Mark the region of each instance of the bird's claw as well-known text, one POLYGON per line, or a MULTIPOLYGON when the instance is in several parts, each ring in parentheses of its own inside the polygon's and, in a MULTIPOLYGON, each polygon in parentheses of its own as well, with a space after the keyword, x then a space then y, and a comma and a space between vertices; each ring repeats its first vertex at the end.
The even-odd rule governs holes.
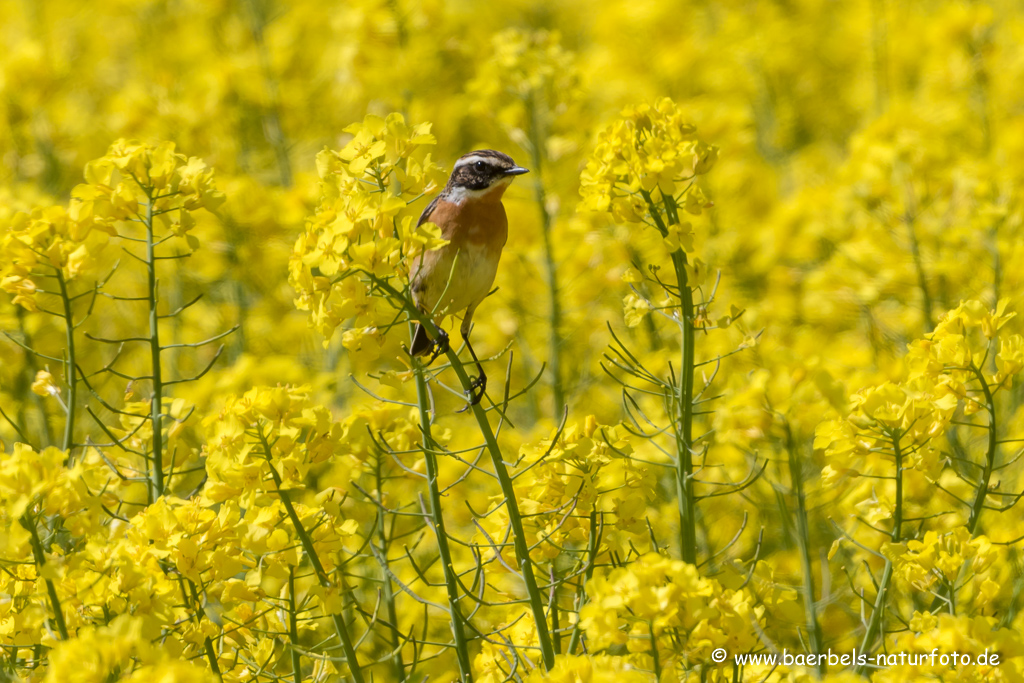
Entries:
POLYGON ((469 400, 469 405, 472 406, 480 403, 486 391, 487 381, 486 375, 480 375, 471 377, 469 387, 465 392, 469 400))
POLYGON ((434 362, 438 357, 447 353, 450 347, 450 342, 448 333, 439 327, 438 330, 438 338, 431 340, 431 355, 429 361, 426 363, 428 366, 434 362))

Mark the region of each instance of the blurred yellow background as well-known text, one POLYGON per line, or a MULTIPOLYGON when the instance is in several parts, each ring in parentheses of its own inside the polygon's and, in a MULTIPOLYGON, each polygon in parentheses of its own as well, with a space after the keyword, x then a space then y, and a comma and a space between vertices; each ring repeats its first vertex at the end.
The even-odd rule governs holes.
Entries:
POLYGON ((0 314, 0 389, 5 551, 0 562, 0 680, 196 680, 214 670, 226 681, 333 680, 352 675, 331 645, 328 614, 344 612, 366 671, 383 680, 462 679, 441 568, 436 561, 432 528, 393 513, 422 513, 423 434, 404 321, 386 331, 381 310, 337 315, 302 309, 297 272, 321 267, 299 240, 346 190, 317 164, 320 150, 345 150, 359 124, 395 115, 434 139, 397 157, 420 168, 387 189, 408 202, 397 218, 419 215, 461 154, 481 148, 501 149, 530 170, 504 196, 511 227, 496 286, 475 317, 474 345, 488 360, 491 401, 513 394, 495 443, 518 478, 514 484, 542 585, 559 664, 547 675, 517 573, 491 557, 509 522, 496 481, 452 456, 474 461, 482 437, 460 394, 432 384, 433 437, 448 450, 439 463, 444 509, 459 570, 475 680, 807 680, 825 669, 717 666, 708 659, 713 646, 734 652, 826 648, 938 646, 1007 653, 1000 667, 868 669, 871 680, 1019 680, 1022 667, 1018 440, 1024 439, 1020 310, 1024 304, 1024 4, 998 1, 824 0, 689 2, 660 0, 542 1, 0 0, 0 314), (719 156, 697 187, 703 200, 673 237, 581 204, 581 178, 609 129, 665 98, 719 156), (74 204, 117 185, 100 177, 117 159, 171 157, 163 142, 184 156, 169 165, 180 179, 195 156, 223 198, 201 189, 178 223, 161 218, 174 257, 159 264, 159 312, 182 311, 157 324, 170 377, 201 377, 165 389, 163 432, 151 433, 151 348, 96 341, 153 334, 140 291, 155 291, 139 261, 141 214, 88 224, 74 204), (681 342, 673 297, 651 286, 683 249, 697 301, 695 407, 696 565, 680 563, 678 470, 671 397, 625 391, 612 360, 622 343, 657 377, 676 379, 681 342), (323 543, 351 561, 343 588, 319 586, 294 533, 267 545, 286 516, 264 470, 238 464, 261 443, 241 426, 264 420, 282 437, 295 498, 342 530, 323 543), (56 283, 36 277, 41 267, 71 289, 75 372, 68 376, 69 336, 56 283), (183 568, 182 552, 217 562, 236 571, 214 578, 183 568), (151 448, 161 440, 168 484, 154 495, 151 448), (66 613, 66 638, 56 632, 53 588, 66 613), (308 439, 327 423, 330 457, 308 439), (143 539, 142 531, 161 538, 158 557, 143 539), (117 140, 137 140, 149 152, 113 146, 117 140), (216 344, 188 347, 238 326, 216 344), (46 490, 77 492, 47 503, 46 490), (302 633, 287 615, 310 618, 302 633), (876 604, 879 581, 891 592, 876 604))

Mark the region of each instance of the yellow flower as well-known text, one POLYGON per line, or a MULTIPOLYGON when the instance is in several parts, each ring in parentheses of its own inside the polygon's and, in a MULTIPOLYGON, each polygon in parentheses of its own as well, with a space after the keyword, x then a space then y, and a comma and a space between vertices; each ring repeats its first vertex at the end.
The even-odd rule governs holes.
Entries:
POLYGON ((677 212, 679 208, 698 216, 708 203, 701 190, 693 181, 711 170, 718 155, 717 148, 700 140, 693 125, 685 121, 677 105, 669 99, 662 99, 655 105, 640 105, 623 110, 621 119, 602 132, 581 176, 581 202, 578 210, 611 212, 617 220, 640 224, 648 210, 653 211, 654 220, 670 250, 692 251, 693 245, 689 224, 679 222, 677 212))
POLYGON ((417 213, 408 206, 419 195, 432 191, 440 180, 441 169, 431 162, 428 150, 435 142, 428 124, 408 125, 400 114, 390 114, 385 118, 369 115, 360 123, 349 125, 345 131, 353 136, 341 151, 322 150, 317 156, 317 168, 321 181, 321 200, 316 213, 308 219, 305 232, 296 241, 289 269, 289 281, 299 294, 295 305, 311 313, 310 323, 325 336, 325 345, 344 319, 358 313, 357 327, 344 331, 343 346, 353 352, 360 363, 377 359, 384 338, 375 331, 389 329, 396 315, 390 299, 380 296, 380 289, 373 284, 373 278, 390 281, 401 291, 407 285, 409 264, 416 254, 445 245, 436 226, 431 224, 417 225, 417 213), (372 336, 378 343, 366 343, 372 336))
POLYGON ((534 669, 526 679, 527 683, 618 683, 655 683, 656 679, 654 675, 631 666, 620 657, 559 655, 555 661, 555 666, 548 672, 539 667, 534 669))
POLYGON ((627 326, 632 327, 638 326, 646 315, 650 312, 652 307, 650 302, 646 299, 635 294, 629 294, 624 299, 623 307, 624 305, 625 321, 627 326))
POLYGON ((52 396, 59 396, 61 389, 57 385, 52 374, 47 370, 39 370, 31 387, 32 391, 38 395, 43 397, 52 396))

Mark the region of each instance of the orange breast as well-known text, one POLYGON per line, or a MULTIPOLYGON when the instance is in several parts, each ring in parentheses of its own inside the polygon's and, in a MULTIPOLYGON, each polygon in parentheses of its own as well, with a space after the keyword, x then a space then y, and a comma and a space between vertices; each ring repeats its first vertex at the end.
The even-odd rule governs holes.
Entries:
POLYGON ((440 227, 444 238, 450 240, 455 247, 461 244, 485 245, 499 251, 507 241, 508 223, 504 208, 500 201, 489 201, 485 199, 471 199, 459 204, 440 201, 428 219, 440 227))
POLYGON ((482 301, 493 284, 502 249, 507 240, 508 224, 504 209, 500 201, 490 201, 485 197, 469 198, 461 203, 440 200, 427 219, 440 227, 442 235, 450 243, 437 250, 421 254, 411 266, 411 282, 414 301, 421 309, 438 311, 443 314, 455 313, 482 301), (438 301, 442 294, 446 297, 446 301, 438 301))

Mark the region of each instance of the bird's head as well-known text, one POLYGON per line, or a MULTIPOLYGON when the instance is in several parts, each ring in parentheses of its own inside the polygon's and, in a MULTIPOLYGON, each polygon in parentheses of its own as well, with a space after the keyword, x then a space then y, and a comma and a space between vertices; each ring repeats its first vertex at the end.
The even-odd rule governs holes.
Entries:
POLYGON ((462 156, 456 161, 446 189, 453 201, 461 202, 467 199, 489 198, 500 199, 505 189, 517 175, 527 173, 528 169, 520 167, 506 154, 493 150, 477 150, 462 156))

